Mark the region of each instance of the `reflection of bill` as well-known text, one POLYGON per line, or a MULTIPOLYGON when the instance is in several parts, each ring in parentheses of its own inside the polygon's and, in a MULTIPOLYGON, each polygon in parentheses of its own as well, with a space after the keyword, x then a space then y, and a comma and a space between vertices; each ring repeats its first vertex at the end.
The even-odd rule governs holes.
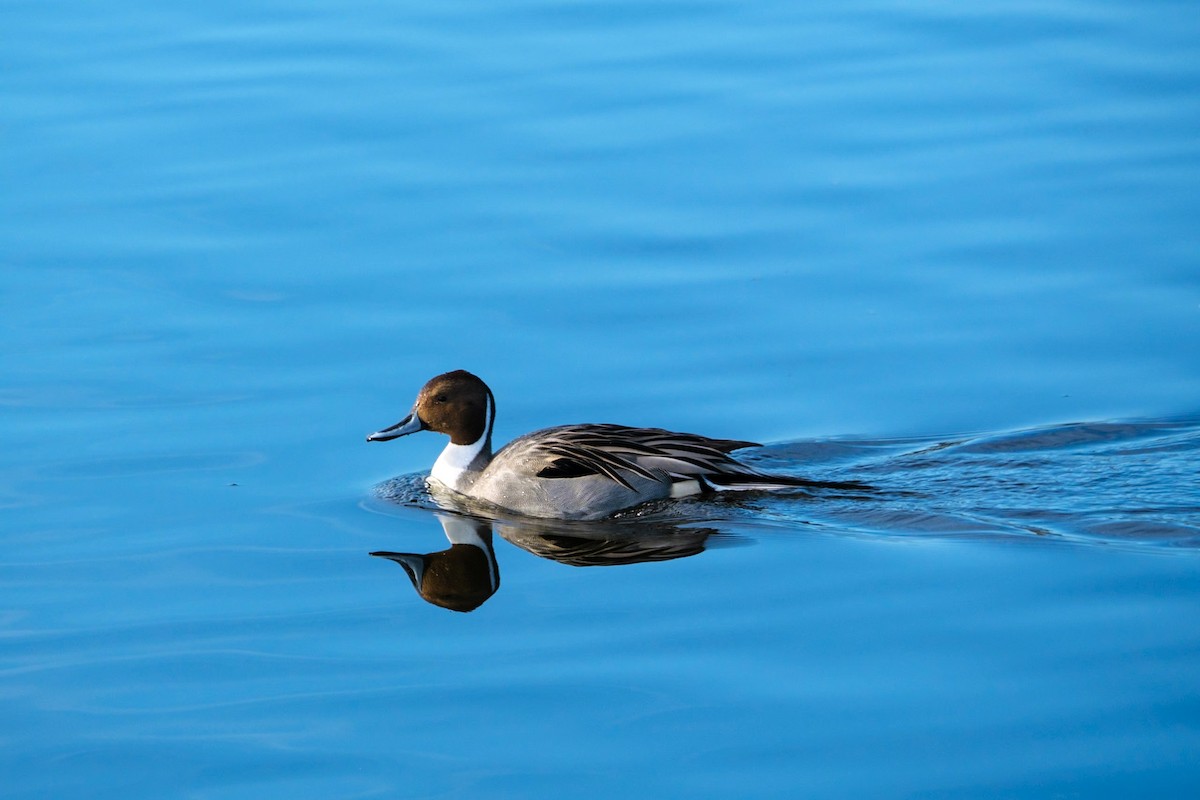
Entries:
POLYGON ((421 597, 432 604, 458 611, 473 611, 493 595, 499 587, 499 571, 492 542, 494 528, 507 541, 535 555, 575 566, 607 566, 667 560, 696 555, 704 550, 706 541, 715 531, 709 528, 694 528, 665 524, 553 522, 549 521, 495 521, 449 513, 435 513, 451 546, 447 549, 425 554, 379 551, 370 554, 395 561, 403 567, 421 597))

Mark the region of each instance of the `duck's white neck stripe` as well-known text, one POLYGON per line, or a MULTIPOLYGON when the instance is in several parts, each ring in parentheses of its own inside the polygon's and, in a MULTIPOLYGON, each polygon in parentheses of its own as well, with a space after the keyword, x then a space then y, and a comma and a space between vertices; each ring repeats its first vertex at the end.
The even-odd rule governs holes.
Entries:
POLYGON ((491 456, 490 449, 491 434, 494 417, 494 401, 489 391, 487 399, 486 419, 483 433, 477 441, 467 445, 457 445, 452 442, 447 445, 436 461, 431 471, 431 477, 448 487, 457 491, 463 491, 473 483, 473 477, 465 480, 466 473, 477 473, 485 467, 491 456))
POLYGON ((437 459, 431 471, 431 477, 452 489, 459 490, 466 487, 459 487, 460 480, 482 451, 486 442, 486 438, 482 438, 478 441, 469 445, 456 445, 452 443, 448 444, 437 459))

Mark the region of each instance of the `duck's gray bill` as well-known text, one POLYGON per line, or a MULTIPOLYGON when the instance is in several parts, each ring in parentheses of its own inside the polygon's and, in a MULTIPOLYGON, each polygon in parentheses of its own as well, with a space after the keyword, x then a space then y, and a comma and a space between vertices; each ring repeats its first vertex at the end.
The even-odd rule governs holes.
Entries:
POLYGON ((394 425, 366 436, 367 441, 386 441, 421 431, 426 429, 424 423, 415 412, 409 415, 394 425))

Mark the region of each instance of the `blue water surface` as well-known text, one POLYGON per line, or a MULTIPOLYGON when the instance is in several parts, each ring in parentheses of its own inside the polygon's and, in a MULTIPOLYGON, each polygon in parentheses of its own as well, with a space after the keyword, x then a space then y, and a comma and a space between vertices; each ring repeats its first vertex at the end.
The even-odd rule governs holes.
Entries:
POLYGON ((1200 199, 1200 14, 1188 3, 1046 3, 516 2, 17 2, 0 3, 0 520, 0 782, 8 798, 473 797, 1195 797, 1200 786, 1200 199), (470 614, 424 601, 402 567, 369 551, 428 555, 450 547, 421 479, 444 442, 432 434, 367 446, 363 435, 400 419, 427 377, 457 367, 481 374, 498 396, 497 440, 566 421, 650 425, 769 443, 747 458, 770 469, 871 484, 872 493, 806 492, 663 503, 596 526, 479 519, 481 548, 446 564, 458 587, 476 581, 470 614))

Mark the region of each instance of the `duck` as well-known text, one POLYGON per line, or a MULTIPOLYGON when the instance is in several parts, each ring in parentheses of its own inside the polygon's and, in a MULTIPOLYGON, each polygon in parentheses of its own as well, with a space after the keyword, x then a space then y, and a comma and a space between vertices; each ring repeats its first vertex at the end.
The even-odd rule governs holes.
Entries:
POLYGON ((862 489, 862 483, 817 481, 794 476, 764 473, 735 459, 730 453, 760 445, 756 442, 715 438, 660 429, 603 423, 570 424, 538 430, 520 436, 493 453, 492 437, 497 405, 491 389, 478 376, 461 369, 438 375, 424 383, 409 414, 393 425, 367 435, 367 442, 387 441, 427 430, 448 435, 450 440, 436 460, 427 480, 431 489, 447 490, 455 495, 527 517, 570 520, 600 520, 653 501, 721 491, 809 488, 862 489))

